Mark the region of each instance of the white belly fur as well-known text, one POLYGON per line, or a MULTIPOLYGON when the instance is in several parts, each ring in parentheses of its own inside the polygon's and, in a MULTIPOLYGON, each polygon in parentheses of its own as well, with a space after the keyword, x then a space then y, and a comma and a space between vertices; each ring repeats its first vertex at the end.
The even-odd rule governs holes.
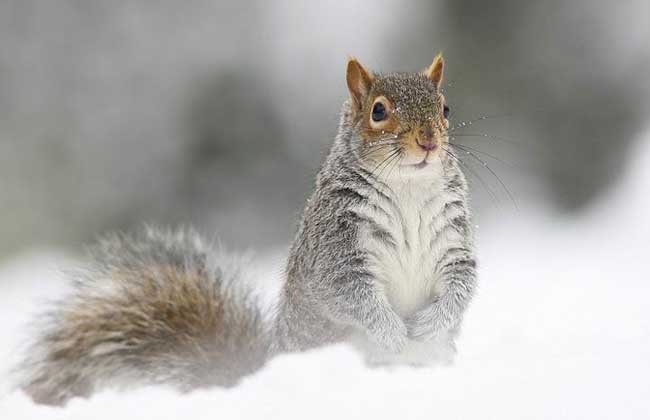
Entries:
POLYGON ((450 247, 459 246, 463 240, 455 230, 438 231, 447 223, 447 216, 442 211, 446 203, 454 199, 443 190, 441 185, 407 180, 396 186, 393 193, 396 197, 396 206, 401 215, 391 213, 391 220, 387 220, 386 214, 377 212, 373 215, 380 225, 389 231, 396 240, 396 248, 370 236, 370 232, 362 230, 360 237, 361 244, 370 254, 371 269, 380 283, 395 311, 402 317, 406 317, 430 303, 435 296, 443 292, 443 286, 434 273, 435 266, 442 253, 450 247), (422 209, 428 201, 427 209, 422 209), (433 220, 437 215, 439 220, 433 220))
MULTIPOLYGON (((397 208, 402 215, 391 214, 391 221, 384 213, 372 212, 369 208, 363 209, 366 214, 373 217, 380 225, 390 231, 397 243, 395 247, 372 237, 369 230, 362 230, 359 240, 361 244, 371 255, 371 268, 393 308, 403 319, 431 303, 433 298, 444 291, 444 285, 434 274, 435 264, 447 248, 458 246, 462 243, 462 238, 456 231, 447 229, 440 233, 449 215, 444 215, 442 211, 446 203, 454 199, 442 189, 442 182, 417 182, 413 180, 404 180, 401 184, 391 185, 397 208), (426 202, 430 204, 423 210, 426 202), (439 220, 433 220, 438 215, 439 220)), ((410 341, 402 353, 398 355, 385 354, 361 334, 353 340, 354 345, 365 353, 367 360, 372 363, 428 364, 438 362, 450 362, 455 352, 453 337, 444 334, 435 341, 426 343, 410 341)))

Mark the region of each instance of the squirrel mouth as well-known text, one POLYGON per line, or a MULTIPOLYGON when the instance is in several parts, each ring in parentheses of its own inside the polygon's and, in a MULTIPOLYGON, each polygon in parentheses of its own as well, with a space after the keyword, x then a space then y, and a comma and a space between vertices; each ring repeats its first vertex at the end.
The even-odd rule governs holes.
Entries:
POLYGON ((422 160, 417 163, 403 164, 399 166, 407 167, 411 167, 416 169, 420 169, 424 168, 430 164, 431 163, 427 160, 430 154, 428 151, 425 156, 422 159, 422 160))
POLYGON ((422 160, 422 161, 418 162, 420 163, 409 165, 419 169, 426 167, 429 164, 428 159, 428 158, 431 153, 431 151, 427 151, 425 155, 422 160))

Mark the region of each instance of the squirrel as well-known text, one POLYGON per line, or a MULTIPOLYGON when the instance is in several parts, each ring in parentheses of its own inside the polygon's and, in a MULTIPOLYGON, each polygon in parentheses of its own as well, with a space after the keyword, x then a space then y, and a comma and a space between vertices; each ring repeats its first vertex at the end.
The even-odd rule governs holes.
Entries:
POLYGON ((148 226, 132 234, 112 234, 90 248, 88 263, 70 275, 74 290, 39 319, 40 330, 20 367, 19 385, 35 402, 61 406, 74 396, 87 397, 103 387, 127 387, 143 384, 169 384, 182 391, 209 386, 233 386, 243 377, 259 369, 273 355, 301 351, 338 342, 349 342, 364 352, 369 362, 421 364, 453 355, 461 320, 474 292, 477 276, 466 179, 450 148, 448 137, 450 110, 441 91, 444 61, 440 53, 423 72, 379 74, 369 71, 355 58, 348 59, 346 77, 350 97, 343 103, 337 136, 316 180, 315 190, 308 200, 289 253, 283 286, 273 310, 267 313, 254 300, 247 260, 208 244, 193 230, 160 230, 148 226))

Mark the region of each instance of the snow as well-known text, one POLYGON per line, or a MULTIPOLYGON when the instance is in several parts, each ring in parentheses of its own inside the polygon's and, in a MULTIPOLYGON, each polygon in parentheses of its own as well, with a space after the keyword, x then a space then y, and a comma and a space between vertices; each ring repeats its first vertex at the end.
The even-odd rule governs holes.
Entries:
MULTIPOLYGON (((480 289, 466 317, 455 364, 428 368, 394 367, 389 369, 366 367, 352 348, 342 345, 305 353, 279 357, 233 390, 212 389, 181 396, 168 389, 151 387, 127 393, 101 392, 89 400, 73 400, 65 409, 36 406, 21 391, 6 391, 0 398, 0 419, 81 419, 150 418, 154 419, 273 418, 402 418, 599 419, 650 418, 650 307, 649 256, 650 216, 650 135, 638 145, 623 182, 578 217, 562 219, 532 200, 518 214, 493 221, 479 231, 480 259, 480 289)), ((24 324, 45 298, 61 294, 56 267, 69 263, 56 252, 41 251, 25 255, 0 267, 0 327, 0 368, 7 371, 18 357, 17 347, 25 336, 24 324)), ((10 376, 2 375, 6 386, 10 376)))

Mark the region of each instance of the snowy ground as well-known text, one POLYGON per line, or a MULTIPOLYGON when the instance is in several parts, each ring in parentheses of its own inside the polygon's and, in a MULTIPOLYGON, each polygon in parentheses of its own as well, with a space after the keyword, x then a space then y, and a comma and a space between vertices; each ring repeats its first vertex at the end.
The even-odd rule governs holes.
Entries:
MULTIPOLYGON (((367 368, 350 348, 338 346, 304 354, 280 357, 233 390, 209 390, 181 396, 162 388, 150 388, 126 394, 104 392, 89 400, 73 400, 65 410, 33 405, 21 392, 11 391, 0 395, 0 419, 127 419, 302 418, 385 418, 416 419, 420 418, 577 419, 650 418, 650 229, 650 137, 640 144, 624 181, 584 214, 573 220, 558 220, 542 210, 523 209, 518 216, 497 222, 480 231, 480 290, 466 318, 456 361, 451 367, 376 369, 367 368)), ((50 280, 56 276, 56 267, 65 263, 60 255, 44 252, 23 257, 0 268, 0 329, 0 369, 6 369, 16 360, 21 326, 38 306, 41 298, 58 294, 61 286, 50 280)))

